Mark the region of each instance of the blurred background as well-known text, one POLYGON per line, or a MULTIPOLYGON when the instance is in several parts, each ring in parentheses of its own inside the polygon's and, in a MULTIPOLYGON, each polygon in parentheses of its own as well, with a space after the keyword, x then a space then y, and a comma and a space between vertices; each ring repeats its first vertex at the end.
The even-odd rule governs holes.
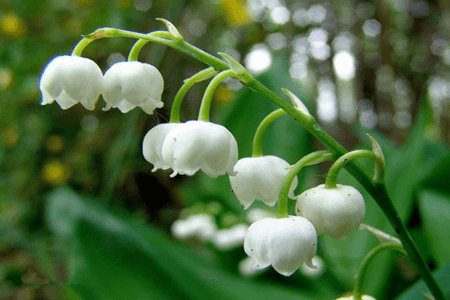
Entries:
MULTIPOLYGON (((348 148, 370 147, 365 134, 370 132, 383 145, 388 165, 388 186, 398 208, 431 268, 443 271, 449 283, 450 203, 448 180, 450 128, 450 4, 443 0, 351 1, 215 0, 211 1, 107 0, 0 0, 0 299, 255 299, 331 299, 350 292, 360 261, 378 241, 367 232, 355 232, 343 242, 322 237, 319 243, 320 271, 313 274, 299 271, 291 277, 283 278, 271 270, 255 274, 246 272, 239 232, 222 244, 215 239, 217 233, 241 225, 247 226, 257 214, 270 214, 270 210, 256 204, 246 213, 232 193, 226 176, 213 179, 203 176, 168 178, 169 172, 150 172, 152 166, 142 158, 141 145, 143 136, 154 125, 168 121, 171 103, 183 80, 205 67, 202 63, 166 47, 149 43, 141 51, 140 60, 157 66, 165 79, 164 106, 149 117, 138 108, 123 115, 118 110, 102 111, 102 98, 93 112, 78 106, 62 111, 57 104, 40 106, 39 77, 46 63, 56 55, 69 54, 81 36, 103 26, 146 32, 165 28, 154 19, 160 16, 174 23, 187 41, 211 53, 226 52, 237 59, 277 94, 285 86, 299 96, 331 135, 348 148), (183 222, 186 233, 177 231, 173 223, 199 214, 208 216, 208 222, 193 226, 183 222)), ((251 155, 251 144, 256 125, 276 106, 234 81, 228 81, 217 89, 213 105, 212 121, 225 125, 237 137, 240 158, 251 155)), ((409 298, 402 293, 409 288, 412 294, 418 276, 408 259, 397 254, 381 255, 365 290, 379 299, 409 298)), ((270 126, 264 141, 264 153, 278 155, 293 164, 303 155, 322 147, 287 116, 270 126)), ((125 60, 134 41, 122 37, 94 41, 83 52, 105 70, 114 62, 125 60)), ((195 119, 205 86, 203 82, 187 93, 182 112, 182 120, 195 119)), ((392 233, 389 225, 374 201, 367 194, 367 224, 392 233)), ((298 192, 323 182, 327 169, 321 167, 301 171, 298 192)), ((343 171, 341 181, 358 185, 343 171)))

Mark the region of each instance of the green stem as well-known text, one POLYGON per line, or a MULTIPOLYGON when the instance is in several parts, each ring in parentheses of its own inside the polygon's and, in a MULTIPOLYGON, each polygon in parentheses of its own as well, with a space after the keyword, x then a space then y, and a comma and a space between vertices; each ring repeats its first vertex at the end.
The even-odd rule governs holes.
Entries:
POLYGON ((228 69, 228 70, 223 71, 216 75, 211 81, 208 85, 205 91, 202 99, 200 108, 198 116, 198 120, 207 121, 209 121, 210 117, 210 109, 213 96, 218 86, 221 84, 222 80, 228 77, 235 77, 235 72, 232 70, 228 69))
POLYGON ((89 39, 91 38, 84 37, 78 42, 72 51, 72 55, 75 56, 81 56, 82 52, 87 45, 91 43, 95 39, 89 39))
MULTIPOLYGON (((143 46, 149 42, 151 41, 147 39, 139 39, 132 47, 129 53, 128 57, 128 61, 136 61, 138 60, 139 54, 143 46)), ((170 39, 170 37, 171 37, 169 33, 165 31, 155 31, 147 34, 147 35, 157 37, 165 38, 170 39)))
POLYGON ((400 245, 396 243, 385 243, 377 246, 370 250, 364 259, 361 265, 355 285, 353 293, 354 300, 361 300, 362 292, 362 285, 365 281, 366 276, 367 272, 369 266, 380 253, 386 250, 395 250, 400 252, 406 254, 404 248, 400 245))
POLYGON ((269 125, 279 117, 285 115, 286 113, 283 109, 278 109, 272 112, 263 119, 257 128, 257 129, 255 133, 253 141, 252 154, 253 157, 261 156, 263 155, 262 144, 264 134, 266 131, 269 125))
POLYGON ((374 173, 377 178, 374 179, 378 182, 381 182, 384 175, 384 164, 379 158, 373 151, 365 150, 356 150, 354 151, 348 152, 335 161, 329 169, 325 184, 326 188, 336 188, 337 183, 338 179, 338 174, 341 169, 349 162, 356 159, 365 157, 374 160, 375 166, 375 171, 374 173))
POLYGON ((288 201, 289 191, 291 187, 292 183, 297 175, 304 166, 320 163, 331 159, 332 157, 331 153, 326 150, 319 151, 313 152, 303 157, 290 167, 288 173, 284 179, 281 186, 280 190, 279 197, 277 204, 277 218, 283 218, 288 216, 288 201))
POLYGON ((186 79, 181 87, 175 96, 172 106, 170 116, 170 122, 180 122, 180 116, 181 104, 184 97, 188 91, 194 84, 204 80, 206 80, 217 74, 217 71, 210 67, 205 69, 186 79))
POLYGON ((159 30, 156 35, 152 33, 147 34, 114 28, 104 27, 106 28, 100 28, 86 37, 92 39, 115 37, 123 37, 146 40, 164 45, 172 48, 188 55, 218 70, 224 70, 229 69, 228 65, 220 59, 180 39, 173 39, 169 32, 167 32, 163 36, 159 30))
MULTIPOLYGON (((369 185, 365 182, 362 183, 377 202, 377 203, 382 209, 385 215, 394 229, 398 236, 411 261, 415 266, 418 272, 432 293, 436 300, 445 300, 445 297, 442 291, 424 260, 417 247, 410 235, 406 227, 403 223, 388 194, 385 184, 379 183, 373 183, 369 185)), ((350 173, 354 172, 351 168, 350 173)))

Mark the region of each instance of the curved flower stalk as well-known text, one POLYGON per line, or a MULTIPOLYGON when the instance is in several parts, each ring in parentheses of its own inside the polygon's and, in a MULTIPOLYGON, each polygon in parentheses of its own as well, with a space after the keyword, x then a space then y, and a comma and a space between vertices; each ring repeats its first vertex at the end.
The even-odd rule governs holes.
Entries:
MULTIPOLYGON (((244 158, 239 160, 234 167, 235 175, 229 177, 232 189, 234 193, 246 210, 252 204, 255 199, 261 200, 266 204, 270 206, 274 206, 278 200, 278 196, 284 179, 288 173, 289 163, 279 157, 270 155, 265 156, 251 157, 244 158)), ((297 186, 298 181, 296 177, 290 186, 289 197, 295 198, 293 191, 297 186)))
POLYGON ((164 81, 160 72, 153 65, 136 61, 127 61, 113 64, 106 72, 104 76, 104 89, 102 94, 106 103, 104 110, 108 110, 112 107, 117 107, 121 112, 125 113, 136 107, 139 107, 148 114, 152 114, 154 109, 162 107, 163 103, 161 97, 164 87, 164 81))
POLYGON ((93 110, 102 90, 103 84, 103 75, 101 70, 95 62, 87 58, 73 55, 63 55, 56 57, 47 64, 41 76, 39 86, 42 96, 42 105, 50 104, 56 101, 62 109, 67 109, 80 102, 87 110, 93 110))
POLYGON ((286 218, 266 218, 258 221, 250 225, 244 241, 244 248, 245 252, 253 261, 256 267, 260 269, 268 267, 270 264, 279 273, 285 276, 290 276, 304 263, 313 268, 312 261, 317 249, 317 235, 314 226, 306 218, 295 216, 290 216, 286 218))
POLYGON ((296 210, 296 214, 307 218, 315 227, 318 234, 328 233, 332 238, 339 239, 343 239, 354 229, 360 225, 365 214, 365 203, 363 197, 360 192, 351 186, 342 185, 338 184, 336 188, 327 188, 323 184, 305 191, 297 197, 296 210))
POLYGON ((144 158, 154 166, 152 172, 156 171, 157 169, 161 169, 165 170, 171 168, 171 165, 166 162, 163 158, 162 151, 162 147, 165 139, 168 133, 173 129, 182 123, 164 123, 156 126, 149 130, 144 137, 142 147, 143 154, 144 158))
POLYGON ((233 168, 238 159, 238 148, 237 143, 233 135, 224 126, 204 121, 188 121, 175 127, 168 132, 163 142, 161 151, 163 161, 174 170, 170 177, 173 177, 178 174, 193 175, 199 170, 204 171, 209 177, 215 177, 225 174, 235 174, 233 168))

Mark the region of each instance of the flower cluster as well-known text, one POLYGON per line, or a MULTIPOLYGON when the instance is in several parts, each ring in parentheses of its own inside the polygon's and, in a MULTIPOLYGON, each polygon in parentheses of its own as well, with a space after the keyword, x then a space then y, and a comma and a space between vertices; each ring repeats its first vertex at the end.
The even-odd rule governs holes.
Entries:
POLYGON ((140 107, 145 113, 152 114, 155 108, 163 107, 161 96, 164 86, 163 78, 159 71, 152 65, 135 61, 119 62, 112 65, 104 75, 96 63, 90 59, 74 55, 63 55, 56 57, 47 64, 40 78, 40 88, 42 96, 42 106, 56 101, 62 109, 67 109, 80 102, 88 110, 94 109, 100 95, 102 95, 106 103, 104 110, 117 107, 121 112, 125 113, 136 107, 140 107))
MULTIPOLYGON (((153 165, 152 171, 172 169, 171 178, 178 174, 191 176, 200 171, 213 178, 228 174, 232 191, 246 210, 257 199, 269 206, 285 206, 286 213, 262 218, 248 225, 223 230, 219 233, 212 218, 207 215, 199 215, 175 222, 172 228, 173 235, 180 238, 196 237, 204 241, 213 241, 221 250, 243 244, 245 253, 250 257, 256 270, 271 266, 279 273, 288 276, 304 265, 314 269, 312 261, 316 253, 318 235, 325 233, 336 239, 344 238, 361 223, 365 210, 363 196, 353 187, 333 184, 321 185, 306 191, 296 197, 294 193, 298 183, 296 173, 292 177, 291 170, 297 170, 280 157, 262 154, 261 145, 262 134, 269 123, 286 112, 278 110, 269 115, 261 122, 254 139, 254 149, 252 156, 238 160, 238 146, 234 137, 226 127, 209 121, 209 103, 215 89, 222 78, 235 75, 231 69, 216 75, 205 92, 198 120, 179 122, 179 117, 168 123, 158 125, 150 129, 143 138, 142 149, 144 158, 153 165), (286 202, 288 197, 297 201, 295 217, 287 213, 287 204, 280 199, 285 194, 286 202)), ((164 87, 163 77, 154 66, 136 61, 114 63, 104 74, 94 61, 73 55, 56 57, 44 69, 40 82, 43 105, 56 101, 64 110, 80 102, 86 109, 93 110, 100 94, 106 102, 105 110, 116 108, 125 113, 138 106, 146 113, 152 114, 155 109, 164 105, 160 98, 164 87)), ((187 79, 181 91, 188 88, 194 83, 216 74, 209 70, 187 79)), ((176 98, 178 106, 183 97, 176 98)), ((304 106, 301 111, 307 112, 304 106)), ((296 97, 294 103, 300 101, 296 97)))

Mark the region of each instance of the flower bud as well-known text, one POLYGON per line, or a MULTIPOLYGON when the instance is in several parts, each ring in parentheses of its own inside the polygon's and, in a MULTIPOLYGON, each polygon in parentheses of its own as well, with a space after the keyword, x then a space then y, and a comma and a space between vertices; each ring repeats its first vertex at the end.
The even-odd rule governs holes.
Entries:
POLYGON ((313 224, 303 217, 293 216, 286 218, 266 218, 251 224, 247 232, 244 242, 244 251, 253 261, 257 268, 265 268, 271 265, 279 273, 285 276, 290 276, 304 263, 312 267, 312 259, 316 253, 317 245, 317 235, 313 224))
POLYGON ((237 161, 238 157, 238 149, 236 140, 231 133, 224 126, 204 121, 188 121, 177 126, 168 132, 162 146, 162 158, 173 170, 172 177, 178 174, 194 175, 200 169, 206 173, 209 177, 216 177, 225 173, 234 174, 233 168, 237 161))
POLYGON ((62 109, 67 109, 80 102, 87 110, 93 110, 102 90, 103 84, 103 75, 101 70, 95 62, 87 58, 76 56, 63 55, 56 57, 47 64, 41 76, 39 86, 42 96, 42 105, 50 104, 56 101, 62 109))
MULTIPOLYGON (((268 156, 252 157, 244 158, 239 160, 234 167, 235 175, 229 177, 231 186, 234 193, 246 210, 252 204, 255 199, 259 199, 269 206, 274 206, 277 202, 281 186, 284 179, 288 173, 289 163, 282 159, 276 156, 266 155, 268 156)), ((293 190, 297 187, 297 179, 296 177, 290 188, 290 197, 294 198, 293 190)))
POLYGON ((338 184, 336 188, 326 188, 323 184, 305 191, 297 197, 296 210, 296 214, 304 217, 311 221, 314 225, 318 234, 327 233, 332 237, 336 239, 343 239, 350 233, 353 228, 357 228, 360 224, 365 214, 365 203, 363 197, 359 191, 352 186, 340 185, 338 184))
POLYGON ((152 114, 155 108, 159 108, 164 105, 160 98, 164 88, 164 83, 162 75, 153 65, 136 61, 128 61, 126 62, 119 62, 112 65, 106 72, 104 76, 105 85, 104 86, 103 96, 106 103, 105 111, 113 107, 117 107, 121 112, 125 113, 131 110, 137 106, 148 114, 152 114))

